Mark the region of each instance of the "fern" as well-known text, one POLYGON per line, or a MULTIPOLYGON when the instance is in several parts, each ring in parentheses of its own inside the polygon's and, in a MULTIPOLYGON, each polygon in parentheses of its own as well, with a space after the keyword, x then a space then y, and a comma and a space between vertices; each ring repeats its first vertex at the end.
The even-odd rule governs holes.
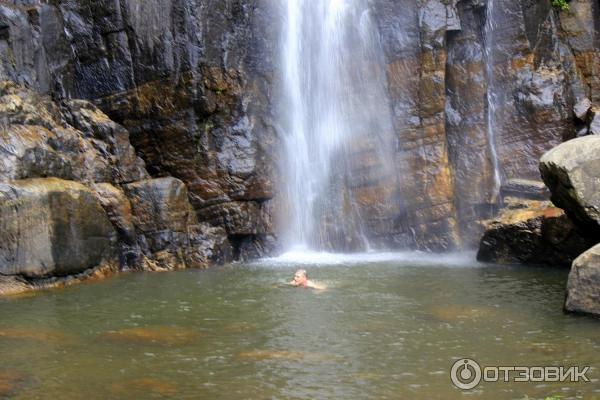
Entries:
POLYGON ((568 0, 552 0, 552 6, 560 10, 564 11, 568 11, 569 9, 569 5, 567 1, 568 0))

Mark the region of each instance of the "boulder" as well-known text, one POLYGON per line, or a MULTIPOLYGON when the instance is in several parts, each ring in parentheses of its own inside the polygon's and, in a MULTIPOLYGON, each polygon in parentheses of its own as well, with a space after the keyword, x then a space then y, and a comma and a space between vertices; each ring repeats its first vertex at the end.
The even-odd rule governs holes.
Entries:
POLYGON ((7 275, 21 275, 31 278, 75 274, 100 265, 112 259, 116 234, 105 212, 91 190, 79 183, 52 178, 23 180, 0 184, 0 273, 7 275))
POLYGON ((183 182, 175 178, 166 177, 155 179, 145 180, 124 185, 124 190, 132 205, 134 225, 140 234, 152 234, 163 231, 184 232, 191 221, 195 221, 195 217, 189 202, 187 189, 183 182))
POLYGON ((71 126, 80 131, 86 139, 94 144, 96 148, 106 148, 105 157, 109 160, 110 182, 125 183, 149 178, 144 162, 139 158, 130 142, 129 133, 124 127, 116 123, 90 102, 82 100, 71 100, 66 103, 65 117, 71 126), (105 145, 98 147, 97 142, 105 145))
POLYGON ((569 275, 567 287, 567 295, 565 305, 565 311, 588 314, 600 317, 600 243, 582 254, 574 261, 569 275))
POLYGON ((581 231, 565 214, 562 210, 552 206, 549 202, 531 201, 510 202, 497 218, 489 223, 481 240, 477 257, 478 261, 491 262, 502 264, 533 264, 553 266, 568 267, 577 256, 595 243, 586 238, 581 231))
POLYGON ((123 183, 148 178, 143 161, 137 156, 129 141, 129 134, 126 129, 112 121, 89 101, 73 100, 66 102, 64 107, 60 108, 46 96, 42 96, 10 82, 0 81, 0 114, 3 118, 0 125, 0 180, 12 180, 52 176, 63 179, 85 182, 100 182, 123 183))
POLYGON ((120 188, 107 183, 100 183, 91 185, 94 191, 98 200, 106 212, 118 235, 119 241, 118 245, 119 251, 120 264, 122 268, 138 269, 143 268, 144 258, 140 247, 137 241, 137 234, 134 226, 131 203, 120 188))
MULTIPOLYGON (((0 275, 0 296, 5 296, 16 295, 27 292, 32 290, 31 286, 26 280, 21 277, 15 276, 10 276, 0 275)), ((2 395, 2 391, 0 389, 0 396, 2 395)))
POLYGON ((543 179, 551 192, 551 200, 555 205, 564 209, 574 222, 578 224, 592 235, 597 236, 600 231, 600 136, 591 135, 568 141, 556 147, 548 152, 541 158, 539 167, 543 179))
POLYGON ((165 268, 174 269, 189 267, 199 268, 208 266, 212 262, 219 262, 228 261, 231 256, 231 248, 224 229, 199 223, 196 215, 188 199, 188 191, 184 183, 176 178, 166 177, 131 183, 123 186, 124 191, 131 204, 133 224, 138 235, 138 242, 145 254, 165 268))

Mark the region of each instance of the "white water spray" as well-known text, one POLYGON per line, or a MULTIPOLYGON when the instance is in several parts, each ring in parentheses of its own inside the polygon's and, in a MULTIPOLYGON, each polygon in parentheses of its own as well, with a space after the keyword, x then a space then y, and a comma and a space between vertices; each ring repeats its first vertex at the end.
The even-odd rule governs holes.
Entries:
MULTIPOLYGON (((281 121, 285 155, 283 169, 283 189, 287 207, 284 213, 284 242, 288 247, 335 248, 336 237, 350 242, 350 237, 359 237, 360 247, 368 247, 361 209, 352 191, 370 177, 356 173, 358 153, 368 148, 378 147, 375 164, 385 166, 390 164, 382 154, 390 150, 384 139, 392 129, 386 82, 386 72, 379 37, 366 0, 281 0, 285 15, 283 28, 282 55, 281 121)), ((345 249, 354 246, 346 242, 345 249)))
POLYGON ((501 188, 501 180, 499 160, 496 146, 495 125, 495 115, 497 111, 497 104, 498 100, 495 91, 495 47, 495 37, 496 33, 495 18, 495 4, 496 0, 488 0, 486 10, 486 20, 484 30, 484 45, 487 80, 487 129, 488 141, 490 148, 490 155, 492 164, 494 181, 493 196, 493 202, 498 202, 501 188))

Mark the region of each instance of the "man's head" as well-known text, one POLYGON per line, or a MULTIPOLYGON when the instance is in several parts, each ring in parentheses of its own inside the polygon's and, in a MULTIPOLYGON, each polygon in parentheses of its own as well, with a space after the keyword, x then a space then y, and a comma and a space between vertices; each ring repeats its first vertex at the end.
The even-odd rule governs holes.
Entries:
POLYGON ((308 278, 307 271, 303 269, 300 269, 296 271, 294 276, 293 283, 296 286, 306 286, 308 282, 308 278))

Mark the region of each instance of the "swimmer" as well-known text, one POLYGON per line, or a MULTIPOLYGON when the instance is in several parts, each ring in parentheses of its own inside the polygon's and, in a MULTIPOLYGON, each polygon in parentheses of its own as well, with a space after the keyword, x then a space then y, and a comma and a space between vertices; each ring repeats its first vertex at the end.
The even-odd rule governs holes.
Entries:
POLYGON ((300 269, 295 272, 294 278, 289 284, 293 286, 299 287, 310 288, 320 290, 326 289, 325 285, 320 285, 308 279, 307 271, 303 269, 300 269))

